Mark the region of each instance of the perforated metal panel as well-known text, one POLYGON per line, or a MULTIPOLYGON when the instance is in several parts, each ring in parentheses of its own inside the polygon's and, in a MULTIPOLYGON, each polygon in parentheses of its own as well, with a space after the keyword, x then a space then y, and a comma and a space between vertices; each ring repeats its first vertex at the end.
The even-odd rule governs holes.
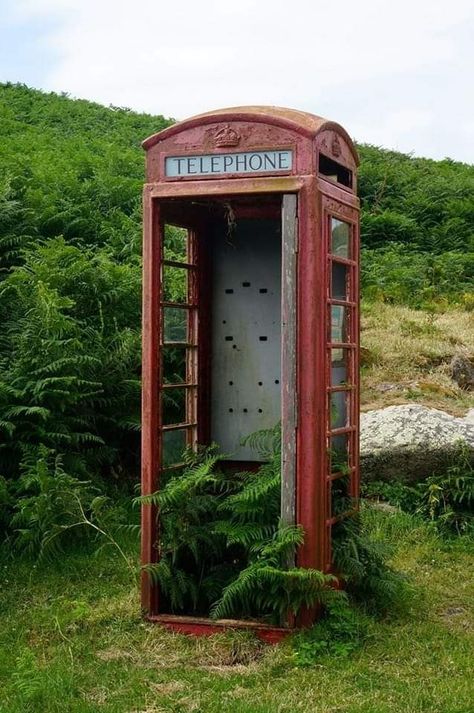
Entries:
POLYGON ((281 292, 281 228, 279 220, 246 219, 239 222, 230 236, 224 228, 214 236, 213 253, 213 290, 212 385, 211 424, 212 438, 232 460, 258 460, 257 453, 241 444, 242 438, 260 429, 273 427, 281 418, 280 412, 281 292))

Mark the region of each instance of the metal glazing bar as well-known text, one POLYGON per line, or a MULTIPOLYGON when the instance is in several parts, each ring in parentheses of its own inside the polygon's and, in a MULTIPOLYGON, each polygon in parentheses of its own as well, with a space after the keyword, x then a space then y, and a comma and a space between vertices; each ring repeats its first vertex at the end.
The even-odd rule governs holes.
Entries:
POLYGON ((332 526, 350 517, 351 517, 357 513, 356 507, 351 509, 330 518, 326 520, 326 525, 332 526))
POLYGON ((197 422, 183 422, 185 423, 173 424, 165 425, 161 426, 161 430, 165 432, 166 431, 182 430, 190 428, 197 426, 197 422))
POLYGON ((356 267, 357 263, 353 260, 350 259, 337 256, 331 254, 331 255, 328 256, 329 260, 330 261, 339 263, 348 266, 352 266, 356 267))
POLYGON ((179 347, 192 349, 197 348, 197 346, 199 345, 186 342, 172 341, 166 341, 161 343, 162 348, 163 347, 179 347))
POLYGON ((195 309, 197 308, 197 304, 191 303, 182 303, 166 301, 161 301, 160 304, 161 307, 169 307, 181 309, 195 309))
POLYGON ((356 307, 356 303, 351 301, 343 300, 332 298, 328 298, 327 302, 331 305, 338 305, 348 307, 356 307))
POLYGON ((191 263, 169 260, 163 260, 162 263, 163 265, 168 266, 180 268, 189 270, 193 270, 197 269, 197 265, 191 263))
POLYGON ((327 431, 327 435, 330 436, 345 435, 343 434, 351 433, 355 431, 355 426, 349 426, 341 428, 340 428, 327 431))
POLYGON ((338 471, 327 476, 327 482, 331 482, 350 476, 355 469, 352 467, 348 469, 348 472, 344 472, 338 471))
POLYGON ((355 385, 349 384, 347 385, 330 386, 326 389, 328 393, 348 392, 349 393, 354 392, 356 388, 355 385))
POLYGON ((198 385, 195 383, 182 382, 180 383, 176 383, 164 384, 159 387, 164 390, 169 389, 177 389, 182 388, 184 389, 197 388, 198 385))

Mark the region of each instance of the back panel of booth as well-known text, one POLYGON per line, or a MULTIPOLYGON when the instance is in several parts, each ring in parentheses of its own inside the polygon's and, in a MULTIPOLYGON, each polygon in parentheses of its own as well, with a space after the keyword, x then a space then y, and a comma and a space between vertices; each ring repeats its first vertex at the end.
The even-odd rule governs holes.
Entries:
POLYGON ((240 461, 259 461, 261 456, 241 441, 247 436, 259 430, 272 428, 280 421, 281 401, 281 221, 269 219, 240 219, 230 228, 223 223, 214 233, 212 252, 213 271, 212 330, 212 360, 211 437, 230 459, 240 461))

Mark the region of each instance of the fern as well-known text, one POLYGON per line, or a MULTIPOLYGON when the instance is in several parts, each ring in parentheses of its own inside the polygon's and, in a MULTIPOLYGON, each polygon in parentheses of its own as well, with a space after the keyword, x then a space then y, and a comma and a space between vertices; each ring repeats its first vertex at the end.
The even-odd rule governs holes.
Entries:
POLYGON ((304 536, 301 528, 297 527, 279 526, 270 541, 264 540, 252 547, 248 564, 230 584, 224 589, 221 597, 212 607, 211 616, 215 618, 227 618, 231 616, 251 616, 268 619, 276 623, 285 618, 290 611, 296 614, 302 606, 310 607, 322 602, 327 598, 330 584, 334 582, 335 578, 313 569, 296 568, 284 569, 282 564, 286 556, 303 542, 304 536))
POLYGON ((201 450, 196 454, 188 451, 184 454, 182 471, 170 477, 158 493, 136 499, 140 502, 157 506, 160 513, 160 563, 145 567, 150 576, 158 583, 170 611, 205 614, 215 617, 256 617, 279 623, 291 610, 296 612, 303 606, 313 606, 324 600, 334 579, 315 570, 286 568, 285 564, 304 539, 302 528, 279 525, 280 479, 280 442, 279 427, 252 435, 247 441, 259 449, 260 456, 269 459, 255 472, 245 472, 229 475, 219 468, 220 457, 215 445, 201 450), (181 581, 182 591, 176 591, 181 581))
MULTIPOLYGON (((156 505, 160 515, 160 563, 144 568, 160 586, 165 608, 175 613, 191 613, 220 618, 255 618, 281 624, 291 612, 296 614, 304 607, 310 608, 333 600, 340 595, 333 589, 337 578, 317 570, 287 566, 304 540, 304 533, 301 527, 283 525, 280 521, 280 428, 276 428, 252 434, 245 442, 253 445, 266 460, 256 471, 228 474, 219 466, 221 457, 216 446, 200 448, 197 454, 189 450, 184 453, 182 469, 170 476, 157 493, 136 499, 136 502, 156 505)), ((369 539, 358 517, 339 523, 334 529, 334 562, 339 579, 345 580, 348 592, 374 610, 389 608, 402 593, 404 582, 386 563, 387 553, 381 545, 369 539)), ((335 481, 333 509, 338 512, 348 509, 347 476, 335 481)))
POLYGON ((460 446, 452 456, 452 461, 444 474, 431 476, 423 483, 419 485, 419 503, 417 512, 432 521, 441 531, 452 532, 462 534, 474 529, 474 468, 472 460, 472 455, 468 447, 460 446))
POLYGON ((333 528, 333 559, 336 570, 343 581, 347 592, 370 611, 377 612, 385 612, 397 607, 406 600, 408 593, 408 586, 405 578, 386 563, 390 553, 388 549, 383 543, 372 540, 366 533, 362 519, 360 515, 356 515, 340 523, 333 528))

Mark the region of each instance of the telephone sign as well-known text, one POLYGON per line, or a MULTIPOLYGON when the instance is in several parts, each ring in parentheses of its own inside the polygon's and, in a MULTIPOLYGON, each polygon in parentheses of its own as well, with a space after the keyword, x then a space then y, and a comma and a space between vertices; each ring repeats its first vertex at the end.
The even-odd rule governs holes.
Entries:
POLYGON ((281 171, 290 171, 292 167, 292 150, 273 150, 271 151, 264 151, 200 155, 170 156, 165 158, 165 176, 172 177, 214 175, 223 175, 235 173, 277 173, 281 171))

